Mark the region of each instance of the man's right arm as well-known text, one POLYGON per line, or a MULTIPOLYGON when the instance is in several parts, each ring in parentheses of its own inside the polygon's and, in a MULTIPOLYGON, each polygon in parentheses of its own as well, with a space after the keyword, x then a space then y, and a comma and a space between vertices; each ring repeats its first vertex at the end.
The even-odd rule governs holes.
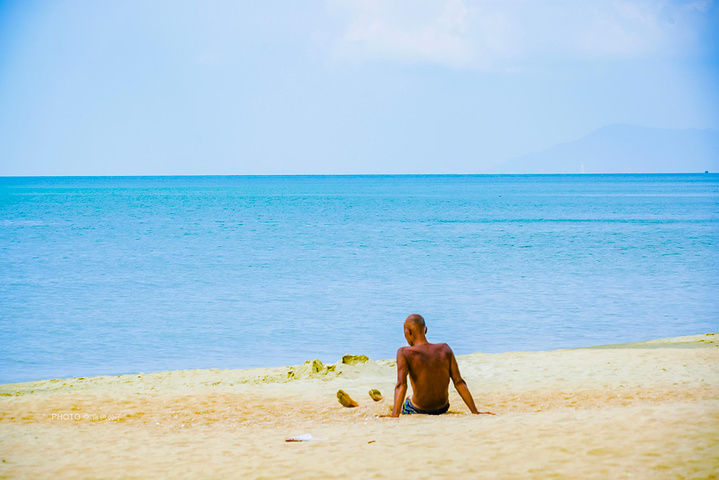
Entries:
POLYGON ((455 388, 464 402, 468 407, 472 414, 493 414, 490 412, 479 412, 476 407, 472 396, 468 388, 466 383, 460 375, 459 368, 454 354, 450 347, 450 375, 455 388))
POLYGON ((403 347, 397 350, 397 381, 394 393, 394 403, 391 417, 399 417, 405 398, 407 391, 407 377, 409 371, 407 361, 403 353, 403 347))

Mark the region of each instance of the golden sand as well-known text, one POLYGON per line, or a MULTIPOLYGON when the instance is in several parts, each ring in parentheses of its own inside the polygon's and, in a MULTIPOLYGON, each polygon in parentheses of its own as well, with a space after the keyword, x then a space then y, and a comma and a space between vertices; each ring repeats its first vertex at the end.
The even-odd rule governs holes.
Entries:
POLYGON ((247 370, 194 370, 108 377, 78 378, 0 385, 0 478, 396 478, 402 476, 418 478, 719 478, 719 336, 709 334, 633 344, 558 351, 458 356, 459 367, 480 409, 498 414, 472 416, 452 388, 450 413, 440 416, 406 416, 396 419, 378 417, 390 411, 396 372, 392 362, 348 358, 332 366, 313 361, 297 367, 247 370), (356 408, 342 408, 335 395, 340 388, 361 404, 356 408), (319 441, 286 443, 286 439, 307 432, 319 441), (385 398, 374 403, 367 392, 377 388, 385 398))

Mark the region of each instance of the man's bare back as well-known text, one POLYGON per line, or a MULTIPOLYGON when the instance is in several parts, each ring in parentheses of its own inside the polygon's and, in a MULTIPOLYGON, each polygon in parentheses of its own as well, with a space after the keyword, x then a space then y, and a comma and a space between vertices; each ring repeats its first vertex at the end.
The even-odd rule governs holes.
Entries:
POLYGON ((473 414, 486 413, 490 412, 478 412, 465 381, 461 377, 455 357, 450 347, 444 343, 432 344, 427 341, 425 335, 427 331, 424 320, 420 315, 415 314, 408 316, 404 324, 405 334, 409 346, 400 348, 397 353, 397 383, 395 387, 394 403, 392 417, 398 417, 400 413, 445 413, 449 405, 449 385, 450 379, 463 400, 473 414), (414 392, 412 398, 405 402, 408 375, 414 392))
POLYGON ((423 344, 399 348, 397 359, 398 371, 406 369, 414 392, 411 401, 419 410, 434 410, 442 408, 448 404, 448 388, 450 380, 450 366, 453 353, 447 344, 433 344, 423 344))

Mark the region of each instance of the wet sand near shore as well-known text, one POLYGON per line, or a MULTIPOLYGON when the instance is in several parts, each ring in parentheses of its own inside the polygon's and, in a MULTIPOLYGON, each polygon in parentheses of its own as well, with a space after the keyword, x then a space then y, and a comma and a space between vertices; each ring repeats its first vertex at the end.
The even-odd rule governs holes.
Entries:
POLYGON ((49 380, 0 386, 0 478, 329 478, 366 477, 389 478, 401 475, 478 478, 716 478, 719 469, 719 335, 708 334, 632 344, 543 352, 459 355, 459 367, 479 407, 497 414, 472 416, 452 387, 450 412, 441 416, 406 416, 396 419, 378 417, 390 411, 395 377, 394 362, 348 357, 333 366, 311 361, 302 366, 246 370, 193 370, 134 375, 49 380), (356 408, 342 408, 335 395, 340 388, 361 404, 356 408), (310 433, 317 441, 286 443, 288 437, 310 433), (385 399, 374 403, 367 392, 376 387, 385 399))

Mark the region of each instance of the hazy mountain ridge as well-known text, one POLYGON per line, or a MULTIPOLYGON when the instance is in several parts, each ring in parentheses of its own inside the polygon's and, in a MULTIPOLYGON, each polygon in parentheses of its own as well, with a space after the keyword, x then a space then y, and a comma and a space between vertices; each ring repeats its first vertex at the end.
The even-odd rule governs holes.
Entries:
POLYGON ((708 129, 703 130, 695 129, 676 130, 634 126, 623 124, 615 124, 600 128, 575 141, 557 145, 546 150, 511 159, 495 167, 494 173, 684 173, 709 171, 714 172, 719 171, 719 131, 708 129))

